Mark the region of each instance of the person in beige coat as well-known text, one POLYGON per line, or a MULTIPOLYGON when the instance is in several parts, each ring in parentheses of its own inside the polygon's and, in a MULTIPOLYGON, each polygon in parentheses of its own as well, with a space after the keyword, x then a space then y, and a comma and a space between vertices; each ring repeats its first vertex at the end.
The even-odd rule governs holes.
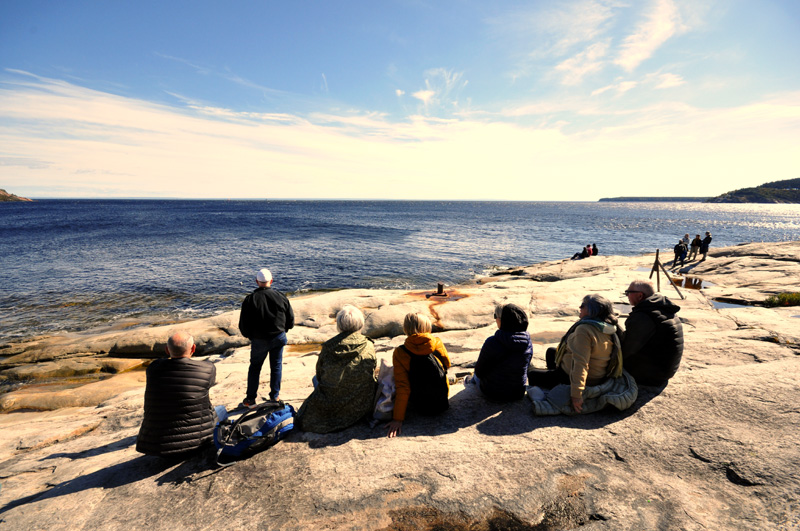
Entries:
POLYGON ((584 297, 579 309, 579 320, 573 324, 561 340, 557 348, 549 348, 546 354, 547 370, 531 369, 528 374, 529 384, 545 389, 551 389, 558 384, 570 385, 570 397, 573 410, 580 413, 583 405, 583 393, 586 387, 598 385, 610 377, 619 377, 622 373, 622 353, 617 324, 618 319, 611 302, 600 295, 592 294, 584 297))

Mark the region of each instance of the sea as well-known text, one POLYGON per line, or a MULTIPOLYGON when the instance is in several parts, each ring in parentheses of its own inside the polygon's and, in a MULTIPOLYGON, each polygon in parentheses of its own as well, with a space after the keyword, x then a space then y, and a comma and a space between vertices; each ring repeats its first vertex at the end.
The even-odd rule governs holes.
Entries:
POLYGON ((661 249, 668 255, 681 236, 712 232, 712 248, 748 242, 800 240, 800 205, 600 202, 341 201, 279 200, 136 200, 54 199, 22 203, 0 203, 0 343, 69 331, 73 332, 145 324, 161 324, 208 316, 237 309, 245 295, 253 289, 256 270, 267 266, 273 273, 275 288, 290 295, 350 288, 387 289, 435 289, 438 283, 454 286, 499 269, 567 258, 588 244, 597 243, 600 254, 637 255, 661 249))

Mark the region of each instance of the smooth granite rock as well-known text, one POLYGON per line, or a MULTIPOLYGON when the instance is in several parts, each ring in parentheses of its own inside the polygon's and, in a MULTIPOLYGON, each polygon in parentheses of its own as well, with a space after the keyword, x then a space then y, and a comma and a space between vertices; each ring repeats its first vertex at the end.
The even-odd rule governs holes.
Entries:
MULTIPOLYGON (((142 414, 143 371, 128 372, 69 391, 72 407, 40 412, 22 411, 0 415, 0 524, 7 529, 268 529, 272 530, 351 529, 376 530, 447 529, 726 530, 797 529, 800 525, 800 447, 797 442, 800 419, 800 308, 714 307, 711 295, 746 294, 754 302, 781 291, 800 291, 798 242, 713 249, 707 260, 690 270, 712 285, 702 290, 682 289, 684 300, 662 279, 661 291, 680 306, 687 344, 680 370, 665 389, 642 388, 635 406, 623 412, 607 411, 585 416, 534 417, 527 401, 496 404, 458 382, 451 386, 451 409, 437 418, 408 417, 398 438, 386 439, 384 429, 360 425, 325 436, 296 432, 271 449, 222 470, 215 466, 211 452, 178 463, 141 455, 133 449, 142 414), (82 396, 92 397, 96 404, 81 407, 82 396), (115 388, 113 396, 101 397, 108 385, 115 388)), ((595 291, 609 297, 626 313, 624 290, 632 279, 646 278, 654 257, 604 257, 521 268, 521 274, 495 276, 474 284, 446 288, 467 296, 445 302, 420 298, 420 293, 344 291, 291 300, 306 324, 291 331, 284 359, 282 398, 298 408, 311 389, 319 342, 334 334, 334 313, 343 304, 369 300, 362 308, 380 334, 375 345, 379 357, 387 360, 404 336, 389 322, 412 308, 435 316, 454 364, 451 375, 469 372, 485 339, 496 330, 490 313, 495 304, 510 300, 529 309, 535 366, 544 366, 544 349, 555 344, 577 316, 581 296, 595 291), (540 271, 563 279, 543 282, 540 271)), ((243 398, 250 351, 246 347, 206 357, 217 364, 218 384, 211 389, 212 403, 233 406, 243 398)), ((261 394, 267 393, 269 373, 262 371, 261 394)))

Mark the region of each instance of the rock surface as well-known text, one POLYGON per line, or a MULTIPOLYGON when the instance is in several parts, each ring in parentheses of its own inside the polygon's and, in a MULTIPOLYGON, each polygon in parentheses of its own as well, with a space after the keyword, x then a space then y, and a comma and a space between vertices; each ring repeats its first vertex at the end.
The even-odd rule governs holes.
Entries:
MULTIPOLYGON (((10 529, 233 529, 606 529, 797 529, 800 525, 800 451, 797 440, 800 417, 800 308, 715 307, 712 296, 758 302, 777 292, 800 291, 800 243, 790 242, 712 249, 707 261, 689 264, 686 272, 705 282, 704 290, 682 290, 684 301, 661 275, 661 291, 680 305, 687 345, 681 368, 664 390, 644 388, 632 409, 584 416, 534 417, 527 401, 496 405, 458 383, 451 387, 451 409, 438 418, 408 417, 400 438, 386 439, 384 429, 359 425, 331 435, 295 433, 272 449, 224 469, 217 469, 209 454, 178 463, 136 454, 134 447, 143 405, 143 371, 127 372, 74 389, 51 392, 36 386, 13 393, 24 409, 0 415, 0 523, 10 529), (48 399, 66 407, 36 413, 48 399)), ((453 361, 452 375, 469 371, 485 338, 495 331, 491 312, 496 303, 514 302, 530 310, 535 364, 543 367, 545 348, 556 343, 576 317, 581 297, 593 291, 609 297, 626 313, 624 290, 632 279, 647 278, 654 257, 603 257, 546 263, 449 289, 447 299, 426 298, 424 292, 348 290, 292 299, 299 325, 289 333, 291 348, 285 353, 282 398, 298 408, 310 391, 319 343, 335 334, 334 313, 344 304, 356 304, 367 314, 366 332, 375 338, 378 355, 387 359, 403 339, 397 325, 407 311, 430 312, 453 361)), ((250 349, 244 347, 207 356, 217 364, 218 383, 211 391, 212 403, 233 406, 243 398, 250 349)), ((156 351, 173 327, 131 331, 130 340, 156 351)), ((236 311, 214 319, 229 341, 236 342, 236 311)), ((197 334, 205 352, 222 336, 197 334)), ((54 359, 32 346, 21 353, 32 359, 54 359)), ((82 344, 110 345, 112 340, 85 337, 82 344)), ((262 392, 267 389, 268 369, 262 373, 262 392)), ((92 352, 72 344, 72 353, 92 352)), ((197 330, 214 328, 205 322, 197 330)))

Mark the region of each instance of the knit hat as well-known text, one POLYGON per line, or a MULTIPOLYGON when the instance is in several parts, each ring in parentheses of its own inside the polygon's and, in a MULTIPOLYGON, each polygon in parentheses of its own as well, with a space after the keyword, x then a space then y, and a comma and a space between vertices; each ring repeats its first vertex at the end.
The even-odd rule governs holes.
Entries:
POLYGON ((509 332, 521 332, 527 330, 529 322, 525 310, 514 304, 506 304, 502 309, 501 318, 500 316, 501 324, 500 329, 509 332))
POLYGON ((263 268, 257 272, 256 278, 258 282, 267 283, 272 282, 272 275, 269 269, 263 268))

